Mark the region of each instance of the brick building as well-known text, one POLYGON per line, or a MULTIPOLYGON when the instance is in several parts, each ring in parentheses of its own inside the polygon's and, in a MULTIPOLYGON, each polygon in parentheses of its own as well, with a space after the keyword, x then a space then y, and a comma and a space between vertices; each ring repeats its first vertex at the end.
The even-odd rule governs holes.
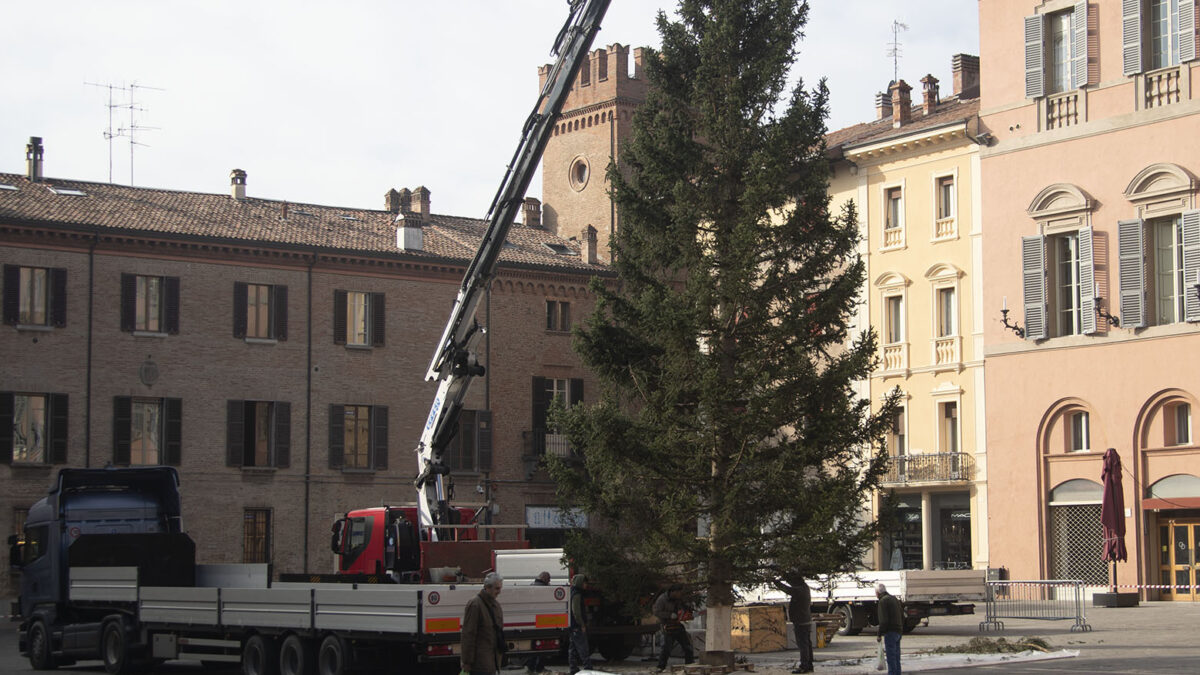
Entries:
MULTIPOLYGON (((17 532, 28 506, 44 495, 59 468, 164 464, 180 468, 185 520, 203 562, 270 561, 277 572, 333 570, 327 535, 332 519, 349 508, 415 501, 416 444, 436 387, 422 379, 465 269, 477 249, 486 222, 432 213, 429 189, 388 190, 380 210, 351 209, 253 198, 245 172, 233 171, 230 194, 181 192, 44 177, 41 139, 30 139, 26 174, 0 173, 0 263, 3 267, 3 323, 0 340, 0 528, 17 532)), ((570 346, 571 321, 590 313, 589 279, 609 273, 589 249, 540 228, 538 200, 526 202, 526 224, 512 227, 493 286, 476 317, 488 330, 479 355, 489 372, 471 388, 458 440, 449 455, 460 503, 491 501, 494 522, 517 525, 545 523, 554 487, 537 465, 545 448, 565 453, 545 431, 545 411, 552 397, 584 401, 588 380, 570 346)), ((553 530, 533 530, 535 542, 556 543, 553 530)), ((0 586, 13 593, 6 565, 0 586)))

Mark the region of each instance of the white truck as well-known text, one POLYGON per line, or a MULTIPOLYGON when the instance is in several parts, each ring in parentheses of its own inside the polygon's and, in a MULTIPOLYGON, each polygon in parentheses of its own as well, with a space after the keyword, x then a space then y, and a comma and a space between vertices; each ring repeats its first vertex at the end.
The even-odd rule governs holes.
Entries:
MULTIPOLYGON (((889 592, 901 600, 905 610, 904 632, 911 632, 927 617, 974 614, 974 602, 986 601, 986 570, 900 570, 896 571, 866 571, 808 580, 812 595, 812 608, 814 612, 842 614, 843 620, 839 634, 852 635, 860 633, 865 627, 878 625, 875 585, 885 583, 889 592)), ((760 587, 743 592, 743 601, 749 603, 786 604, 788 596, 776 588, 760 587)))

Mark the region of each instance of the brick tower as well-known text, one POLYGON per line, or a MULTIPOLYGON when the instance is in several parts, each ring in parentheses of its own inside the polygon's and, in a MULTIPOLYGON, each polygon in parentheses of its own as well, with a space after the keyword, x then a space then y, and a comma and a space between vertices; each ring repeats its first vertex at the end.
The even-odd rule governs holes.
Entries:
MULTIPOLYGON (((634 109, 645 100, 647 84, 642 74, 643 52, 641 48, 633 49, 633 69, 630 73, 630 47, 614 44, 590 53, 570 91, 561 116, 542 158, 543 177, 542 226, 562 237, 583 241, 586 228, 590 225, 597 230, 597 255, 600 260, 609 261, 609 238, 617 228, 617 216, 609 194, 605 173, 611 158, 620 161, 620 146, 631 133, 634 109)), ((539 87, 545 86, 550 65, 539 67, 539 87)))

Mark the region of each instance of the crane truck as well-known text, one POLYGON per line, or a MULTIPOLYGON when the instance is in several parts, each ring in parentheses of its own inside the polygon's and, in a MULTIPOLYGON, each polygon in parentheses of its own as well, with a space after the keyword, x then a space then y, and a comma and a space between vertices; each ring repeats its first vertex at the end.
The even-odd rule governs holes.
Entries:
MULTIPOLYGON (((30 508, 21 542, 13 550, 21 570, 19 648, 36 670, 49 669, 78 660, 100 659, 109 673, 121 673, 156 660, 187 658, 213 662, 239 662, 245 675, 338 675, 360 666, 375 664, 419 664, 458 659, 462 611, 476 589, 429 582, 424 573, 408 574, 407 584, 272 582, 266 565, 197 565, 194 544, 183 529, 178 475, 172 467, 119 469, 62 469, 48 496, 30 508)), ((402 554, 409 573, 423 568, 411 558, 461 520, 464 512, 449 505, 448 469, 441 458, 457 427, 457 420, 471 379, 485 374, 474 347, 484 330, 474 318, 478 305, 495 273, 502 248, 571 87, 597 33, 611 0, 569 0, 569 15, 553 46, 556 57, 490 208, 482 241, 464 276, 425 378, 440 383, 417 446, 417 506, 405 520, 410 523, 409 539, 417 548, 392 548, 392 569, 402 554)), ((562 629, 567 626, 566 588, 527 586, 506 589, 505 631, 510 653, 530 655, 558 649, 562 629)), ((335 524, 334 543, 342 564, 354 557, 353 519, 335 524)))

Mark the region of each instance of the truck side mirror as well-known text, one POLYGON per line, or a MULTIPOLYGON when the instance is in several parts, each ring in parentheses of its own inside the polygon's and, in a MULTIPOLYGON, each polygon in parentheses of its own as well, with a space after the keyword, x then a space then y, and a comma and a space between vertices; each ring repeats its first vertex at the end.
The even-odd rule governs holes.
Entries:
POLYGON ((332 534, 331 539, 331 550, 336 554, 342 554, 342 536, 345 523, 345 519, 343 518, 337 520, 332 524, 331 529, 332 534))
POLYGON ((9 554, 9 562, 10 568, 19 569, 23 566, 23 553, 22 546, 17 535, 13 534, 8 536, 9 554))

